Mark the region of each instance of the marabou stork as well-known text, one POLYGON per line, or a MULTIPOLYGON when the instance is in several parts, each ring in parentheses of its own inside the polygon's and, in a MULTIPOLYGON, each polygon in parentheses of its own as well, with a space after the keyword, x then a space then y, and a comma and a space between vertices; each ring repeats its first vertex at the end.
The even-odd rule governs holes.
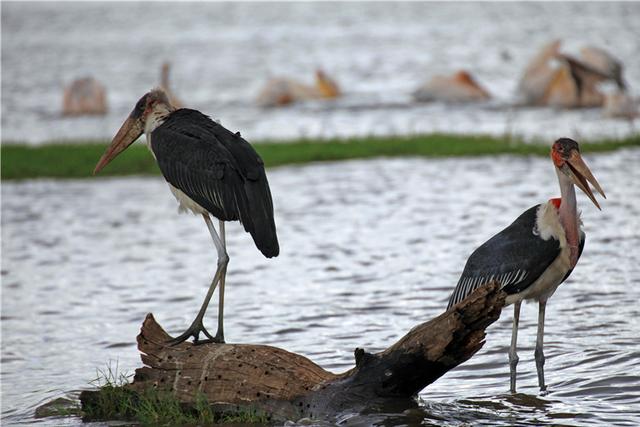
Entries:
POLYGON ((520 307, 523 299, 539 301, 538 328, 535 355, 540 390, 545 391, 543 341, 546 303, 556 289, 572 272, 583 250, 585 238, 576 204, 575 183, 600 210, 600 207, 591 190, 589 183, 605 198, 604 192, 581 157, 578 143, 572 139, 562 138, 553 143, 551 154, 560 186, 561 198, 550 199, 547 203, 536 205, 525 211, 510 225, 475 250, 468 259, 460 279, 449 300, 448 309, 460 302, 474 290, 483 284, 493 280, 498 281, 507 295, 505 304, 514 304, 514 315, 511 345, 509 353, 511 392, 515 393, 517 356, 516 346, 520 307))
POLYGON ((279 255, 279 246, 276 233, 271 194, 262 160, 251 145, 237 133, 233 133, 198 111, 190 109, 175 109, 162 89, 155 89, 142 96, 95 167, 94 175, 136 140, 142 133, 146 133, 146 142, 179 205, 180 212, 190 211, 202 215, 210 233, 217 251, 217 270, 201 308, 192 324, 183 334, 171 340, 172 345, 182 342, 192 336, 197 344, 200 331, 209 338, 200 342, 224 342, 223 321, 225 276, 229 259, 226 249, 224 222, 239 220, 252 237, 258 249, 268 258, 279 255), (203 326, 203 318, 212 295, 218 283, 220 284, 219 298, 218 329, 214 338, 203 326), (220 236, 216 231, 210 215, 219 219, 220 236))

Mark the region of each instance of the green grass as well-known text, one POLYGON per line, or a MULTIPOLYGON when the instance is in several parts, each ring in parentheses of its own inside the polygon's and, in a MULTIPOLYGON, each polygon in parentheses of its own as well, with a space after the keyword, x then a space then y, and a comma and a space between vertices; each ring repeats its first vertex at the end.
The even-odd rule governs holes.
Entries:
MULTIPOLYGON (((526 144, 521 141, 495 137, 433 134, 407 137, 379 137, 321 141, 305 140, 285 142, 262 142, 254 145, 268 167, 314 162, 383 157, 416 156, 426 157, 477 156, 502 154, 521 155, 548 155, 550 147, 548 143, 526 144)), ((1 151, 2 179, 22 179, 43 177, 66 178, 83 178, 90 177, 94 167, 108 144, 104 143, 72 143, 43 145, 36 147, 14 144, 3 144, 1 151)), ((130 175, 153 175, 159 172, 154 160, 144 145, 140 143, 133 145, 115 159, 101 172, 99 176, 130 175)), ((591 141, 581 142, 582 153, 604 152, 623 148, 640 146, 640 134, 621 140, 591 141)))
POLYGON ((110 363, 105 370, 97 370, 97 378, 91 383, 98 387, 97 391, 91 392, 92 398, 83 400, 82 411, 83 419, 87 421, 106 420, 121 420, 130 421, 146 426, 205 425, 233 423, 268 425, 270 420, 266 415, 249 410, 243 410, 232 413, 218 413, 209 404, 204 394, 197 395, 194 404, 185 404, 178 401, 172 393, 155 389, 149 389, 139 394, 126 386, 129 382, 129 376, 119 373, 117 364, 114 369, 110 363))

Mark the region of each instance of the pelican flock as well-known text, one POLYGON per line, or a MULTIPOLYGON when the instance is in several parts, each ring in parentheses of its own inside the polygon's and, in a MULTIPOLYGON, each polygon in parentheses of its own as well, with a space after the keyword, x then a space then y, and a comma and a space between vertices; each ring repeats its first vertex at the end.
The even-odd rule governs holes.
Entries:
POLYGON ((605 107, 605 115, 613 117, 628 117, 634 114, 634 100, 627 92, 628 87, 623 79, 623 64, 605 50, 590 46, 582 47, 579 57, 560 52, 561 40, 555 40, 543 46, 527 65, 518 85, 518 92, 525 105, 549 106, 564 108, 605 107), (602 93, 601 84, 610 81, 616 84, 615 92, 602 93))

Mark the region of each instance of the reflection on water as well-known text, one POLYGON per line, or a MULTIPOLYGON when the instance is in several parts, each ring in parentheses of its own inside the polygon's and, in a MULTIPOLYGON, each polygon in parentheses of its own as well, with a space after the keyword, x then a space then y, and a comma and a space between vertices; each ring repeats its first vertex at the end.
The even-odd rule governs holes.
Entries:
POLYGON ((625 64, 624 73, 632 94, 638 97, 640 84, 640 50, 637 27, 640 5, 636 2, 460 3, 390 2, 334 4, 326 2, 274 3, 164 3, 151 6, 143 2, 61 2, 31 3, 6 2, 2 15, 2 127, 4 140, 38 142, 65 139, 110 139, 139 97, 159 82, 161 62, 172 60, 171 86, 182 101, 215 117, 252 140, 306 137, 354 136, 441 132, 524 135, 553 138, 560 134, 588 137, 628 135, 632 130, 626 121, 603 118, 599 108, 558 112, 550 108, 511 109, 517 84, 527 63, 542 45, 561 37, 564 52, 576 55, 584 44, 605 48, 625 64), (287 76, 310 83, 315 67, 323 67, 342 87, 346 95, 335 102, 303 104, 282 109, 265 110, 255 106, 255 98, 268 77, 287 76), (449 75, 460 69, 467 69, 496 98, 491 102, 474 106, 412 103, 410 93, 436 74, 449 75), (106 117, 61 118, 63 85, 90 74, 106 85, 110 111, 106 117))
MULTIPOLYGON (((282 251, 278 258, 265 260, 237 224, 227 227, 230 258, 227 293, 226 332, 229 341, 273 344, 304 355, 336 372, 352 366, 355 346, 374 352, 383 349, 416 324, 440 314, 470 252, 530 206, 559 193, 551 162, 545 158, 504 157, 475 159, 384 159, 277 168, 269 171, 282 251)), ((161 177, 3 183, 2 190, 2 410, 5 423, 32 424, 34 408, 46 400, 86 387, 96 368, 115 358, 126 371, 140 365, 134 339, 146 312, 152 312, 171 333, 181 332, 194 317, 215 269, 216 254, 201 218, 176 214, 176 204, 161 177)), ((548 305, 546 342, 548 395, 539 397, 533 355, 537 308, 533 305, 523 305, 519 342, 519 393, 509 396, 507 354, 511 328, 511 309, 489 328, 486 346, 473 358, 424 390, 417 406, 390 405, 368 414, 341 414, 344 425, 453 424, 640 425, 640 345, 638 341, 640 265, 637 261, 640 233, 639 149, 585 158, 609 196, 599 213, 582 194, 578 195, 587 234, 586 250, 571 278, 557 292, 548 305)), ((210 327, 215 327, 215 303, 206 317, 210 327)))

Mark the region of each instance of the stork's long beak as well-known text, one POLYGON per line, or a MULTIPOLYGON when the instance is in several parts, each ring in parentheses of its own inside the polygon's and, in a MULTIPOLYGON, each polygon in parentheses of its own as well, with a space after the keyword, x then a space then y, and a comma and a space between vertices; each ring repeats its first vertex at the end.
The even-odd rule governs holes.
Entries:
POLYGON ((143 133, 144 129, 142 121, 130 116, 123 124, 113 139, 111 143, 97 164, 93 172, 94 175, 104 168, 107 164, 134 142, 143 133))
POLYGON ((582 190, 599 209, 601 209, 589 185, 589 183, 606 199, 604 192, 596 179, 593 175, 588 167, 584 162, 580 154, 577 150, 573 150, 566 162, 568 166, 568 174, 576 185, 582 190))

